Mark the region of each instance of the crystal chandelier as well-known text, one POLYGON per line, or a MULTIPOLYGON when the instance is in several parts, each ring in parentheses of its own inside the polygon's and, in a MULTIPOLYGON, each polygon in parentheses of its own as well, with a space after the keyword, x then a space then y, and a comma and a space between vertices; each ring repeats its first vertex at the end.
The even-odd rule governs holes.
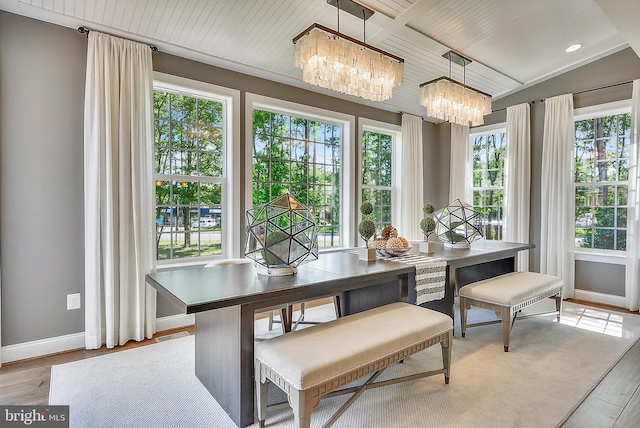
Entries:
MULTIPOLYGON (((475 126, 484 124, 483 116, 491 112, 491 95, 480 91, 448 77, 443 76, 420 85, 421 91, 420 104, 425 106, 427 110, 427 115, 436 119, 465 126, 475 126)), ((472 61, 463 57, 450 50, 442 56, 449 59, 450 71, 451 76, 451 63, 456 62, 464 67, 472 61)))
MULTIPOLYGON (((382 101, 391 97, 393 88, 402 83, 404 60, 398 57, 345 35, 339 32, 339 13, 338 16, 338 32, 318 24, 313 24, 293 39, 295 47, 295 65, 302 68, 304 82, 343 93, 357 96, 374 101, 382 101)), ((374 12, 348 0, 328 0, 328 2, 340 9, 362 18, 364 23, 374 12)))

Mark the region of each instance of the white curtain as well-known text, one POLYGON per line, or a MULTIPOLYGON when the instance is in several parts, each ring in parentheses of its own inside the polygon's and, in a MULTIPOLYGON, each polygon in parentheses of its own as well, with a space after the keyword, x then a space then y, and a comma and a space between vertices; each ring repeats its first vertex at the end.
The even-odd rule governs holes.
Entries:
POLYGON ((631 137, 629 167, 627 221, 627 238, 625 278, 625 292, 627 309, 634 311, 639 311, 640 299, 639 251, 640 241, 640 80, 633 80, 631 119, 631 137))
POLYGON ((144 276, 154 269, 153 247, 154 239, 154 186, 152 165, 154 132, 153 121, 153 80, 151 51, 149 46, 90 31, 88 39, 84 123, 85 277, 85 340, 87 349, 98 349, 104 342, 109 348, 123 344, 132 339, 139 341, 152 336, 155 328, 156 292, 145 283, 144 276))
POLYGON ((412 240, 421 240, 423 235, 420 229, 420 222, 423 217, 423 151, 422 128, 422 118, 407 114, 402 114, 402 139, 401 156, 400 195, 400 214, 399 233, 407 239, 412 240))
POLYGON ((541 183, 542 192, 541 199, 541 225, 540 272, 560 277, 564 283, 563 298, 574 298, 574 255, 575 239, 574 234, 575 200, 573 185, 573 169, 574 135, 573 100, 572 93, 545 99, 545 114, 543 140, 541 183))
MULTIPOLYGON (((528 103, 507 107, 506 116, 507 120, 506 127, 506 137, 507 141, 505 163, 503 240, 513 242, 529 243, 530 217, 530 176, 531 172, 530 151, 530 107, 528 103)), ((529 271, 529 251, 519 252, 517 262, 519 271, 529 271)))
POLYGON ((450 171, 449 202, 459 199, 473 206, 473 201, 471 191, 472 187, 471 178, 471 170, 472 150, 469 138, 469 127, 456 124, 451 124, 451 146, 450 171))

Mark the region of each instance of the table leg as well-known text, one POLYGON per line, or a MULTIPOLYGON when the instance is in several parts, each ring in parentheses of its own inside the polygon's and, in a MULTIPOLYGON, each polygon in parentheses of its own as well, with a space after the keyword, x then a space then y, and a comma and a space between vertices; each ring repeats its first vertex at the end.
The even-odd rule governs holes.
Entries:
POLYGON ((253 347, 254 325, 254 315, 253 310, 242 306, 234 306, 196 313, 195 356, 195 371, 198 378, 238 427, 244 427, 254 423, 254 403, 253 366, 254 352, 253 347))

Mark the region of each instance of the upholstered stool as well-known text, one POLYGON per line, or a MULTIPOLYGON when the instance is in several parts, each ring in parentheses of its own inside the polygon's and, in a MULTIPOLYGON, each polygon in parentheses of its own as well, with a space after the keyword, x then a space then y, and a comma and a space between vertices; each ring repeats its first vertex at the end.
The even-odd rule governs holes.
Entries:
POLYGON ((560 320, 560 316, 562 297, 562 282, 560 278, 550 275, 531 272, 513 272, 466 285, 459 289, 460 303, 461 333, 464 339, 467 327, 484 325, 501 322, 503 330, 503 343, 505 352, 509 351, 510 336, 518 311, 542 300, 554 296, 556 303, 556 311, 535 314, 519 317, 524 318, 557 312, 557 319, 560 320), (473 306, 481 307, 495 311, 500 320, 470 324, 467 324, 467 311, 473 306))
POLYGON ((331 425, 365 389, 440 374, 444 374, 445 383, 449 383, 453 326, 452 319, 444 314, 407 303, 393 303, 267 340, 257 345, 255 349, 255 374, 258 408, 258 417, 261 427, 265 424, 268 382, 272 382, 286 393, 294 414, 295 426, 299 428, 310 426, 311 414, 321 397, 350 393, 354 394, 324 426, 331 425), (443 368, 384 381, 384 385, 379 385, 374 382, 386 367, 434 344, 440 344, 442 348, 443 368), (343 389, 337 389, 370 373, 374 374, 361 386, 343 389))

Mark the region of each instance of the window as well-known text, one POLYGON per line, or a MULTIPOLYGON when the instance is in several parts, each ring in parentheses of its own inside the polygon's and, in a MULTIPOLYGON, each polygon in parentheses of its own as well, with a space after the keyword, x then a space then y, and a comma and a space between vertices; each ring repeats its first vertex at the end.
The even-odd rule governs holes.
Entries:
POLYGON ((473 169, 472 173, 473 181, 473 207, 481 216, 483 220, 482 231, 485 239, 496 240, 502 240, 504 189, 504 168, 506 152, 506 131, 503 124, 499 129, 483 127, 484 131, 480 130, 469 135, 473 151, 473 169))
POLYGON ((345 153, 349 153, 347 144, 349 123, 329 116, 320 116, 311 112, 312 108, 251 95, 250 99, 270 100, 268 105, 250 101, 252 122, 251 165, 251 206, 263 204, 289 192, 309 209, 315 216, 318 229, 318 244, 320 249, 345 246, 346 232, 345 227, 348 223, 347 205, 351 210, 354 204, 345 204, 345 190, 349 184, 349 178, 345 179, 345 153))
POLYGON ((230 139, 229 119, 231 99, 185 86, 181 86, 157 80, 154 84, 155 152, 154 162, 155 174, 156 257, 159 261, 206 258, 228 254, 223 245, 223 230, 229 210, 224 200, 225 188, 225 176, 229 171, 226 152, 230 139))
POLYGON ((392 208, 398 205, 395 200, 396 196, 394 189, 396 168, 394 167, 396 152, 394 148, 401 138, 401 128, 364 119, 359 119, 363 124, 361 132, 361 151, 360 155, 361 185, 361 202, 369 202, 373 204, 374 211, 370 218, 376 223, 376 236, 381 236, 381 231, 385 226, 393 224, 394 220, 398 215, 394 213, 392 208))
POLYGON ((630 107, 609 108, 601 106, 597 112, 579 114, 580 110, 575 111, 575 152, 574 171, 575 193, 575 240, 577 248, 587 248, 605 250, 626 250, 627 187, 629 167, 630 107))

